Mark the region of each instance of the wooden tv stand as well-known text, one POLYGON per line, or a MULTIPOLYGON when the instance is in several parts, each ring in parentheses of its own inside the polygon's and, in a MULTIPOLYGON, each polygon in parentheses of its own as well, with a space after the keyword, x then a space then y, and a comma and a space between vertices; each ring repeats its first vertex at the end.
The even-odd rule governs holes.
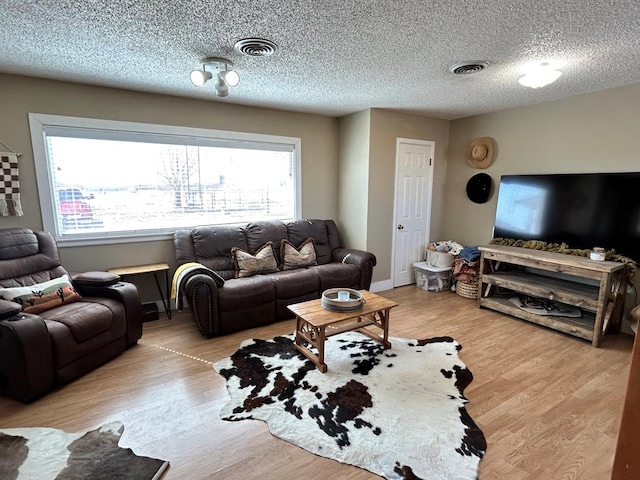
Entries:
POLYGON ((609 325, 620 326, 626 287, 625 265, 619 262, 605 261, 594 261, 589 258, 524 248, 490 245, 478 247, 481 252, 479 302, 480 307, 491 309, 591 341, 593 347, 598 347, 609 325), (546 315, 540 315, 523 310, 509 300, 518 294, 554 301, 577 307, 581 310, 582 316, 577 318, 546 315))

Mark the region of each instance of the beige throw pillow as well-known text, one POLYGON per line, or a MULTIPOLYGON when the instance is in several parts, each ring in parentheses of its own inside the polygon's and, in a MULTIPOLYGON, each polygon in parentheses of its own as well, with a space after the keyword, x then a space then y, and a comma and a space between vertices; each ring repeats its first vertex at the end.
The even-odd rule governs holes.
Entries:
POLYGON ((317 265, 317 260, 314 242, 312 238, 309 238, 302 243, 298 248, 294 247, 288 240, 284 239, 281 242, 282 266, 282 270, 290 270, 315 265, 317 265))
POLYGON ((273 249, 273 242, 267 242, 253 255, 239 248, 235 247, 231 250, 236 268, 235 276, 238 278, 248 277, 257 274, 277 272, 278 268, 277 261, 273 249))

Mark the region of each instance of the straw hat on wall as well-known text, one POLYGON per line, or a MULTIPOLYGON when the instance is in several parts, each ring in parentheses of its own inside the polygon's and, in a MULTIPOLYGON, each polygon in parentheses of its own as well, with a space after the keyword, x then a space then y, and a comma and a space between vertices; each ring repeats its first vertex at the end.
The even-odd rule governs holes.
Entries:
POLYGON ((494 162, 494 140, 490 137, 481 137, 472 141, 468 147, 466 155, 467 161, 472 167, 482 169, 488 168, 494 162))

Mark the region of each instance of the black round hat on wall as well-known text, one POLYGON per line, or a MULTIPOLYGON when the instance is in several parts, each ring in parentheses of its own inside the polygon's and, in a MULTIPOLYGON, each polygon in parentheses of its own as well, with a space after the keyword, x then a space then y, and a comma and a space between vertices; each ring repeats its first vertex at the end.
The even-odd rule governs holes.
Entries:
POLYGON ((480 204, 487 202, 489 197, 492 183, 491 177, 485 173, 479 173, 470 178, 466 186, 466 192, 467 196, 472 202, 480 204))

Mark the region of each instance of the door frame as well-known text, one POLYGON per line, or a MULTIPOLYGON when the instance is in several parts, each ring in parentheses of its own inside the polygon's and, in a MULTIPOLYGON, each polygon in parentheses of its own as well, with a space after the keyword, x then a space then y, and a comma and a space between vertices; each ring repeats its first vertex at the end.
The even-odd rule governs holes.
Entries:
POLYGON ((430 240, 429 238, 431 222, 431 213, 432 205, 435 158, 435 141, 396 137, 395 169, 393 197, 392 245, 391 256, 391 268, 390 277, 391 288, 395 287, 396 236, 397 220, 397 198, 399 167, 399 154, 400 146, 404 144, 413 144, 431 147, 432 158, 430 160, 427 198, 425 234, 425 249, 427 244, 430 240))

